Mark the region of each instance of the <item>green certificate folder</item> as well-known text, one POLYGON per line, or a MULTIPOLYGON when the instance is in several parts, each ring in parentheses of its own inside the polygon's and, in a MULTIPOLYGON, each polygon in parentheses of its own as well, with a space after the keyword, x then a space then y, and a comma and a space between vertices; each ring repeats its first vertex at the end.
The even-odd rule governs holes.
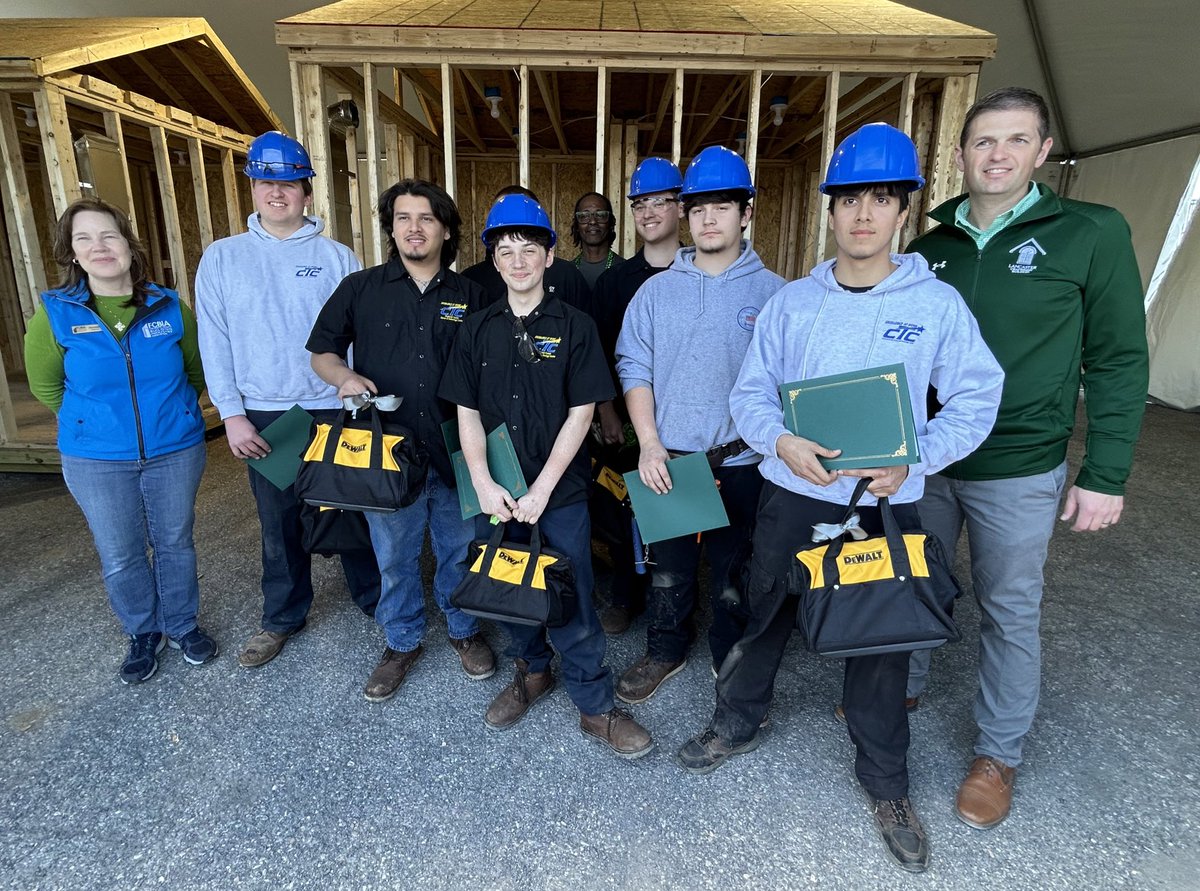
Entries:
MULTIPOLYGON (((505 427, 499 426, 486 436, 486 450, 488 467, 493 479, 515 498, 519 498, 528 492, 528 487, 511 439, 505 427)), ((452 420, 442 423, 443 435, 450 453, 463 520, 482 513, 476 493, 472 484, 468 466, 460 443, 457 422, 452 420)))
POLYGON ((310 441, 313 418, 309 413, 298 405, 294 406, 258 433, 270 445, 271 450, 265 457, 258 459, 242 459, 280 490, 285 490, 295 482, 301 462, 301 457, 310 441))
POLYGON ((698 452, 669 460, 666 466, 672 482, 672 489, 666 494, 658 494, 643 484, 636 470, 623 475, 642 539, 646 544, 728 526, 729 522, 712 470, 705 455, 698 452))
POLYGON ((904 365, 895 364, 848 373, 783 384, 780 388, 785 426, 793 433, 829 449, 842 449, 842 454, 834 459, 819 458, 825 469, 857 469, 917 463, 920 459, 910 396, 904 365))

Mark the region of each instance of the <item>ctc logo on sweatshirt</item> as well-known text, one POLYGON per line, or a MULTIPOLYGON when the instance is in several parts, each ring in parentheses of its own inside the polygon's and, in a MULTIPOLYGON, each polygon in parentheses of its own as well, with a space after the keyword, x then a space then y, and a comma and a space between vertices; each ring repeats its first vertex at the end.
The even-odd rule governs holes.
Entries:
POLYGON ((308 278, 315 278, 320 276, 323 270, 323 267, 317 266, 299 266, 295 275, 295 277, 308 278))

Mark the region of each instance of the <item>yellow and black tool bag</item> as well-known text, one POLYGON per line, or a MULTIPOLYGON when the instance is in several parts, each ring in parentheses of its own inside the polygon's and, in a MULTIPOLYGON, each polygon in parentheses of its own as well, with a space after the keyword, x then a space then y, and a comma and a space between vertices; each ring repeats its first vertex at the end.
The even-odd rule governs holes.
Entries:
POLYGON ((814 543, 799 550, 793 557, 790 583, 792 592, 801 595, 796 621, 809 647, 820 655, 837 658, 934 648, 962 636, 952 618, 953 602, 962 592, 939 540, 931 533, 922 530, 901 532, 887 499, 878 500, 885 535, 869 537, 857 527, 855 508, 871 479, 865 478, 859 481, 842 523, 814 527, 814 543))
POLYGON ((407 428, 383 420, 377 407, 358 409, 359 414, 367 413, 369 420, 357 419, 346 425, 346 412, 339 411, 332 423, 314 421, 309 444, 303 455, 295 486, 298 497, 308 504, 357 511, 392 512, 412 504, 423 490, 428 463, 418 449, 415 438, 407 428))
POLYGON ((469 547, 467 559, 468 571, 451 596, 451 603, 465 613, 490 620, 528 625, 562 626, 571 619, 576 609, 576 594, 573 567, 569 558, 542 547, 540 531, 536 523, 531 528, 531 540, 527 545, 503 541, 505 524, 498 523, 489 540, 475 540, 469 547))

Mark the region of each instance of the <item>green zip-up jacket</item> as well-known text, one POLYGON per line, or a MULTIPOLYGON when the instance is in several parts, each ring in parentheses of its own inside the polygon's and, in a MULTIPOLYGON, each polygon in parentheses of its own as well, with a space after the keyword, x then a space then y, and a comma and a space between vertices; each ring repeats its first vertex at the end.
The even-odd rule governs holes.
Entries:
POLYGON ((974 314, 984 339, 1006 373, 998 417, 990 435, 976 452, 942 472, 962 480, 989 480, 1027 476, 1051 470, 1063 461, 1074 425, 1079 385, 1084 385, 1088 429, 1083 463, 1074 483, 1082 489, 1121 496, 1129 473, 1148 390, 1148 357, 1142 288, 1127 222, 1119 212, 1107 206, 1062 199, 1043 185, 1041 199, 978 250, 972 238, 954 224, 955 211, 966 195, 944 202, 929 215, 940 225, 914 241, 908 248, 923 255, 938 278, 956 287, 974 314))

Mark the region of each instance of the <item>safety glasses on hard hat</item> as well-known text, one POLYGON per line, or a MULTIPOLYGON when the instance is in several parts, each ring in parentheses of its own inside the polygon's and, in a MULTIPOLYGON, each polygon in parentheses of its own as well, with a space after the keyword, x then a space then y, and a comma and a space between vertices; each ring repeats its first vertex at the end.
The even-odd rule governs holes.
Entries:
POLYGON ((287 162, 269 161, 247 161, 245 169, 252 178, 269 180, 274 179, 289 178, 298 171, 304 171, 306 175, 311 176, 310 168, 306 165, 287 162))

